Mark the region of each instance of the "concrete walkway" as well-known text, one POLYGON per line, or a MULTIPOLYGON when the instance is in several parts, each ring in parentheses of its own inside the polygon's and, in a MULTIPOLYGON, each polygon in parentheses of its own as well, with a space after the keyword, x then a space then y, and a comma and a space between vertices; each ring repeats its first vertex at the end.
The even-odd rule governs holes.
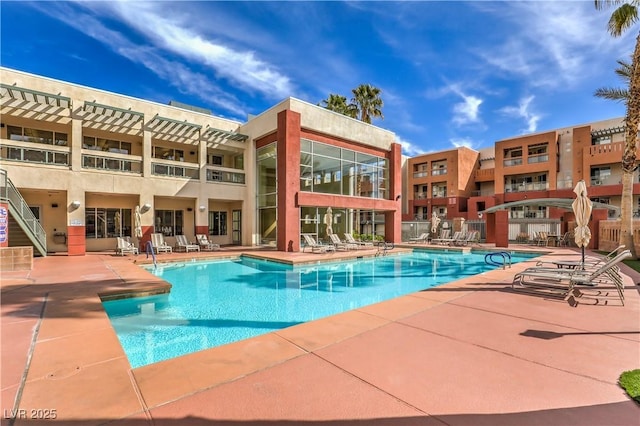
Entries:
MULTIPOLYGON (((97 294, 128 291, 150 292, 166 290, 166 284, 136 265, 145 260, 144 255, 119 257, 104 253, 77 257, 55 256, 35 259, 32 272, 2 272, 2 339, 1 372, 3 425, 53 424, 42 417, 56 417, 57 424, 80 425, 108 424, 131 425, 462 425, 640 425, 640 406, 629 399, 616 382, 622 371, 640 368, 640 299, 638 291, 639 275, 625 267, 626 303, 622 307, 611 289, 604 288, 572 305, 563 300, 513 291, 510 285, 514 274, 535 261, 519 264, 438 287, 228 345, 131 370, 97 294)), ((267 252, 268 256, 301 262, 352 256, 356 253, 294 254, 267 252)), ((576 256, 570 249, 555 249, 546 259, 576 256)), ((222 250, 213 256, 234 256, 240 253, 222 250)), ((191 254, 173 254, 172 258, 194 258, 191 254)), ((360 251, 358 256, 374 254, 360 251)))

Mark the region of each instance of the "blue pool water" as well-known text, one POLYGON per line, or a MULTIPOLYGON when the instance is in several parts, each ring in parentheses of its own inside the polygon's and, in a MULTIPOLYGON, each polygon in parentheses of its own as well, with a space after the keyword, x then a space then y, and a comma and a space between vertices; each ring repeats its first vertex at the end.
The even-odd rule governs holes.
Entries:
MULTIPOLYGON (((109 301, 102 303, 133 368, 262 334, 432 287, 497 268, 484 263, 485 253, 465 254, 414 250, 413 254, 408 254, 293 267, 288 265, 243 257, 232 260, 189 262, 160 267, 152 272, 173 285, 169 294, 109 301)), ((536 256, 531 254, 513 254, 513 263, 536 256)))

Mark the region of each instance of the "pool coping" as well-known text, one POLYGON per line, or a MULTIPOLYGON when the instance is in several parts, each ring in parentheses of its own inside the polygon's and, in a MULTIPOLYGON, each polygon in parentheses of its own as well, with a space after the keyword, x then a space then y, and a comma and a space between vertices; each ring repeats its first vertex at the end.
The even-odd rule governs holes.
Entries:
MULTIPOLYGON (((17 292, 29 289, 38 298, 38 280, 56 287, 47 288, 48 299, 42 311, 34 345, 28 352, 31 358, 25 377, 20 382, 13 371, 14 384, 3 374, 3 401, 12 401, 21 389, 21 407, 55 406, 68 419, 85 418, 87 413, 100 418, 117 419, 147 415, 153 409, 317 351, 455 300, 475 292, 474 276, 439 286, 456 290, 449 293, 422 291, 298 325, 220 347, 208 349, 135 369, 131 369, 101 304, 99 294, 110 291, 167 285, 142 269, 135 258, 101 255, 99 262, 118 279, 105 281, 103 276, 97 276, 88 283, 57 286, 58 280, 32 276, 15 279, 16 287, 5 292, 7 280, 3 280, 3 303, 17 292), (98 384, 102 377, 107 383, 115 383, 119 393, 110 396, 119 401, 124 399, 129 402, 105 406, 103 401, 88 401, 79 406, 71 396, 79 396, 98 384), (81 309, 84 321, 71 321, 74 317, 65 313, 81 309), (68 348, 81 348, 85 350, 79 360, 68 348), (30 289, 21 280, 36 280, 36 288, 30 289), (394 305, 403 307, 400 314, 387 308, 394 305), (96 381, 95 385, 87 382, 87 375, 96 381)), ((508 286, 514 273, 528 265, 522 261, 509 270, 495 270, 481 274, 484 279, 508 286)), ((33 315, 18 321, 3 309, 3 324, 32 323, 37 317, 33 315)), ((527 247, 528 252, 539 253, 543 256, 553 254, 556 250, 532 250, 527 247)), ((336 261, 337 257, 323 255, 321 260, 336 261)), ((194 257, 190 254, 172 258, 183 259, 194 257)), ((4 403, 3 409, 17 408, 4 403)), ((298 258, 301 262, 317 260, 298 258)), ((89 272, 95 272, 95 267, 90 267, 89 272)))

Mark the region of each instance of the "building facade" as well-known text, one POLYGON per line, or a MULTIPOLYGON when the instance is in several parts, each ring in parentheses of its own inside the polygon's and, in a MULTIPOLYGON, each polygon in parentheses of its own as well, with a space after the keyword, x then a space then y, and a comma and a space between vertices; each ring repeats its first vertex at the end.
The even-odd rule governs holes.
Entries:
MULTIPOLYGON (((393 133, 290 97, 244 123, 214 116, 209 111, 173 102, 165 105, 0 67, 2 113, 0 133, 2 168, 44 230, 47 252, 66 252, 70 255, 115 249, 117 237, 134 237, 134 223, 138 209, 143 236, 138 241, 142 249, 152 233, 162 233, 170 245, 178 234, 193 240, 196 234, 208 234, 213 242, 224 245, 268 245, 284 251, 299 251, 304 232, 324 240, 328 232, 373 235, 398 243, 400 235, 401 152, 393 133)), ((18 239, 20 232, 9 232, 9 246, 18 239)))
MULTIPOLYGON (((580 179, 586 182, 590 200, 620 208, 622 191, 621 178, 621 162, 624 145, 624 123, 622 117, 602 121, 511 138, 497 141, 494 146, 478 151, 462 148, 418 156, 409 160, 406 173, 408 196, 408 212, 403 216, 404 220, 429 219, 434 212, 443 218, 451 219, 458 217, 477 220, 479 212, 507 203, 527 200, 532 201, 511 207, 508 212, 511 219, 541 219, 550 218, 563 219, 567 210, 550 205, 544 199, 574 198, 573 189, 580 179)), ((640 188, 639 171, 634 174, 633 203, 636 217, 640 217, 640 188)), ((615 209, 608 212, 611 218, 615 217, 615 209)))

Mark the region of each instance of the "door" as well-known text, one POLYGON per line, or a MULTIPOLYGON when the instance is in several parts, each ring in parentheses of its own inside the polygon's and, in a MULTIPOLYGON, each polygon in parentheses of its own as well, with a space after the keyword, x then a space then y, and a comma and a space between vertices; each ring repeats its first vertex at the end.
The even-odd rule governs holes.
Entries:
POLYGON ((241 245, 241 210, 232 210, 232 243, 237 245, 241 245))

